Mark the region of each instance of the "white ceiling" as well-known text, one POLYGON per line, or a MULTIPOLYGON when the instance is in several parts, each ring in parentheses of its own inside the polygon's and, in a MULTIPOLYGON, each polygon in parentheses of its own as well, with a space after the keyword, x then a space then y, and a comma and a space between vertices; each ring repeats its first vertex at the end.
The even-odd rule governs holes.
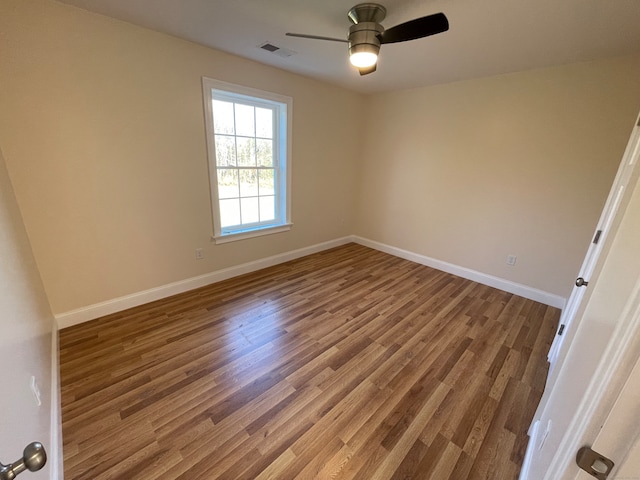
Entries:
POLYGON ((449 19, 450 31, 410 42, 382 45, 377 72, 362 77, 348 64, 347 44, 289 37, 284 33, 291 32, 346 38, 349 23, 346 13, 357 2, 350 0, 59 0, 65 3, 179 37, 257 61, 365 93, 379 92, 448 82, 640 52, 640 0, 380 0, 389 12, 382 24, 388 28, 411 19, 443 11, 449 19), (284 58, 257 48, 265 42, 297 52, 292 57, 284 58))

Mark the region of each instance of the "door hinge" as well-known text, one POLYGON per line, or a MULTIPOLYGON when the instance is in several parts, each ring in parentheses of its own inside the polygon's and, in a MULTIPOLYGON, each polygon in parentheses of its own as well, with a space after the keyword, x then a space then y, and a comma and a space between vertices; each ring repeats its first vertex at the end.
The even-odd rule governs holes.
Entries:
POLYGON ((577 453, 576 460, 577 465, 592 476, 599 480, 606 480, 614 465, 614 462, 588 447, 585 446, 579 449, 577 453))
POLYGON ((602 230, 597 230, 597 231, 594 238, 592 243, 594 244, 598 244, 598 242, 601 236, 602 232, 602 230))
POLYGON ((560 325, 557 335, 560 336, 563 334, 564 330, 566 325, 565 324, 561 324, 563 325, 560 325))

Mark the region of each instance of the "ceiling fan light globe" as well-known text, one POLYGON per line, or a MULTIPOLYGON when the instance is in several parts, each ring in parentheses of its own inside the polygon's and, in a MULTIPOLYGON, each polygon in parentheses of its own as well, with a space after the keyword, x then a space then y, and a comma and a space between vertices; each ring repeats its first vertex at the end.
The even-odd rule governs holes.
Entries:
POLYGON ((352 65, 358 68, 367 68, 376 65, 378 55, 380 50, 380 43, 379 36, 384 30, 382 26, 373 22, 361 22, 350 27, 348 40, 349 42, 349 49, 350 61, 352 65))
POLYGON ((361 68, 370 67, 376 64, 377 60, 377 54, 372 52, 355 52, 350 55, 350 63, 357 68, 361 68))

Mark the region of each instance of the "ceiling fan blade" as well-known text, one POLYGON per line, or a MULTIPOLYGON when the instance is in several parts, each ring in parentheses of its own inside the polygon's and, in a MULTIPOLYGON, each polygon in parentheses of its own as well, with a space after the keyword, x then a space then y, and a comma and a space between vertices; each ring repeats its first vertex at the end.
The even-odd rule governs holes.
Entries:
POLYGON ((358 70, 361 76, 363 76, 372 73, 376 71, 376 64, 374 64, 374 65, 370 67, 366 67, 360 68, 358 70))
POLYGON ((446 16, 442 13, 435 14, 415 19, 398 25, 385 30, 379 37, 382 44, 402 42, 417 39, 447 31, 450 27, 446 16))
POLYGON ((348 43, 348 41, 349 40, 330 37, 311 35, 306 34, 290 33, 286 33, 287 36, 312 39, 331 41, 339 42, 348 43))

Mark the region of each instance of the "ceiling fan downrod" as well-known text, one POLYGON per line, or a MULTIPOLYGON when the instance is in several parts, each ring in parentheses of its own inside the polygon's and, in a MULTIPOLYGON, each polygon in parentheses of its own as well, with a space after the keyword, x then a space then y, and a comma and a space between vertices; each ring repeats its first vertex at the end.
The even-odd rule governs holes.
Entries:
POLYGON ((384 6, 374 3, 362 3, 351 8, 347 14, 349 19, 354 25, 365 22, 381 23, 386 16, 387 12, 384 6))

